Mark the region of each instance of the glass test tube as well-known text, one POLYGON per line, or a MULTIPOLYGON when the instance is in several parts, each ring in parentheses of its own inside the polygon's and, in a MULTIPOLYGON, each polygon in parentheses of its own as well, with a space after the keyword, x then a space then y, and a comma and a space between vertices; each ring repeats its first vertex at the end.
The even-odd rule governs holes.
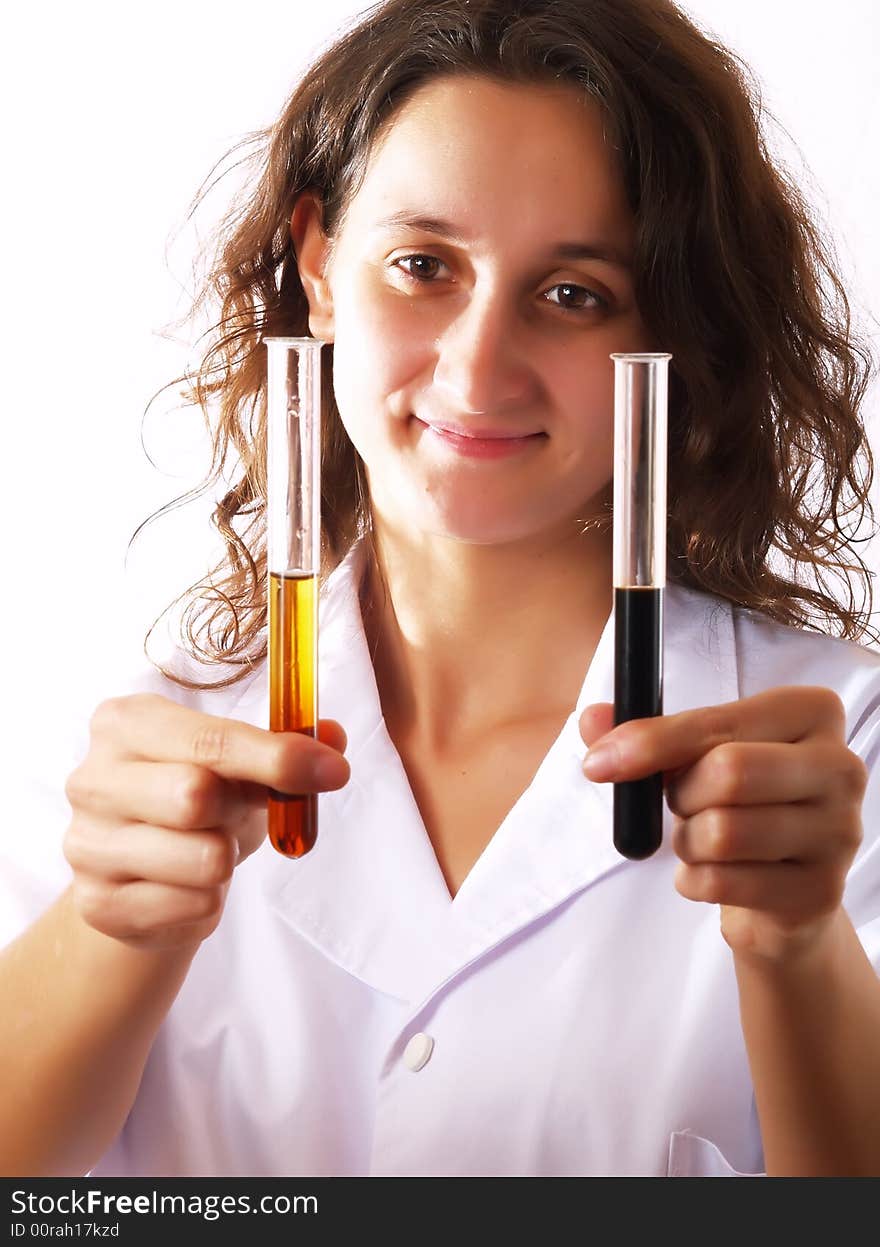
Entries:
MULTIPOLYGON (((663 613, 666 570, 667 389, 669 353, 613 354, 615 373, 615 430, 613 528, 613 578, 615 623, 614 724, 662 714, 663 662, 663 613)), ((659 849, 662 839, 663 774, 659 773, 614 785, 613 845, 624 857, 645 859, 659 849)))
MULTIPOLYGON (((318 599, 320 560, 320 477, 321 343, 314 338, 267 337, 267 539, 270 730, 316 735, 318 719, 318 599)), ((273 847, 286 856, 298 858, 311 850, 317 839, 318 797, 316 793, 294 794, 272 792, 268 801, 268 833, 273 847)))

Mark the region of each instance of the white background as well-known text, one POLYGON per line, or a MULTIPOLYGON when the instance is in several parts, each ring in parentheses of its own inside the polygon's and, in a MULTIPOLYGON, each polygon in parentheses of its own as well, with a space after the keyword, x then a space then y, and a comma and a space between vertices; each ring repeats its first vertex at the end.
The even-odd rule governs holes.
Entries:
MULTIPOLYGON (((160 469, 151 466, 141 446, 142 413, 153 393, 176 376, 189 356, 186 331, 163 335, 163 328, 183 313, 198 232, 185 224, 187 205, 212 166, 241 136, 274 120, 303 66, 363 4, 326 0, 319 6, 264 0, 158 0, 138 6, 86 0, 74 5, 55 1, 16 7, 7 15, 0 88, 5 131, 2 212, 5 588, 2 641, 8 672, 6 722, 14 745, 31 751, 85 689, 118 662, 135 660, 147 626, 173 597, 204 571, 216 546, 204 501, 156 522, 124 563, 129 537, 145 516, 198 481, 206 465, 199 412, 175 411, 167 400, 143 428, 145 441, 160 469)), ((835 236, 858 314, 866 321, 880 310, 880 258, 876 236, 880 7, 874 0, 692 0, 687 11, 748 61, 764 87, 764 99, 792 137, 779 148, 835 236)), ((202 211, 201 235, 226 202, 221 192, 202 211)), ((874 387, 867 414, 878 406, 874 387)))

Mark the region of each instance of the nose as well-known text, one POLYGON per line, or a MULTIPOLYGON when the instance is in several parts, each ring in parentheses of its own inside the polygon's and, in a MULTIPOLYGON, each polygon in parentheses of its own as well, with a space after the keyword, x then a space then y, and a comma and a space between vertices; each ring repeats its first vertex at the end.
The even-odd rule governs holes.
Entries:
POLYGON ((438 336, 438 353, 434 371, 434 384, 449 409, 459 414, 488 415, 525 405, 534 398, 536 383, 527 352, 518 333, 515 310, 503 298, 500 291, 486 291, 473 295, 438 336))

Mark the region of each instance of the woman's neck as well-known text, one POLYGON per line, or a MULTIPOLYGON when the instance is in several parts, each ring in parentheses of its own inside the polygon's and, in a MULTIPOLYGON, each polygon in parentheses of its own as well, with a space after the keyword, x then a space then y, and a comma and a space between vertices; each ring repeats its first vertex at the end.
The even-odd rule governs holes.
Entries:
POLYGON ((527 720, 567 717, 574 706, 612 605, 610 533, 582 534, 575 528, 570 536, 540 534, 531 539, 504 545, 479 545, 422 534, 374 533, 378 568, 369 550, 361 592, 362 612, 385 721, 393 738, 403 736, 438 754, 449 754, 497 729, 527 720))

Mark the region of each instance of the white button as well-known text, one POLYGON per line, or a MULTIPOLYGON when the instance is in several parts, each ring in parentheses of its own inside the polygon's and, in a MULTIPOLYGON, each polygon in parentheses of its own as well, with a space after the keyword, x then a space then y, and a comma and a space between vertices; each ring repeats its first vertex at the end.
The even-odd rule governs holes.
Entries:
POLYGON ((407 1044, 403 1054, 404 1063, 412 1071, 419 1071, 429 1061, 434 1045, 434 1039, 424 1033, 417 1033, 412 1036, 407 1044))

